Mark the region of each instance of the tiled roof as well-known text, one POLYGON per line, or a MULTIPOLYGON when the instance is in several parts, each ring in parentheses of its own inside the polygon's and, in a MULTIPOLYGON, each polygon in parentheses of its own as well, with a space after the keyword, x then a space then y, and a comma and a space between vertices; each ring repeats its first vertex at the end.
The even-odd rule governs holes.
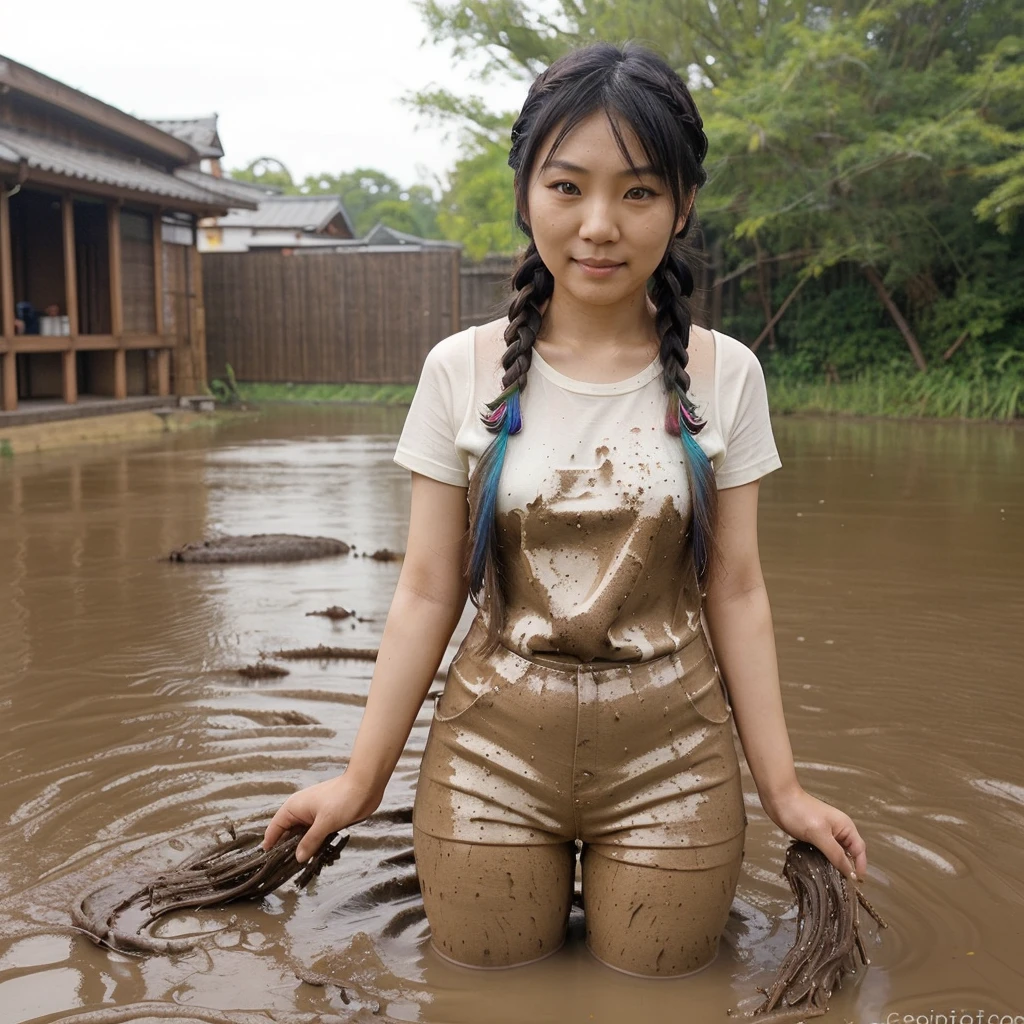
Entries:
POLYGON ((0 128, 0 161, 15 164, 24 161, 29 169, 49 172, 72 179, 106 185, 137 192, 142 196, 178 200, 216 210, 232 206, 233 202, 221 194, 215 194, 177 175, 141 162, 79 147, 15 129, 0 128))
POLYGON ((404 245, 423 247, 446 247, 461 248, 461 243, 452 241, 422 238, 385 225, 379 221, 367 234, 363 240, 366 244, 383 246, 404 245))
POLYGON ((349 222, 339 196, 298 196, 269 196, 256 199, 260 206, 256 211, 233 210, 218 220, 219 225, 225 227, 242 227, 258 229, 292 229, 316 232, 322 230, 339 214, 349 222))
POLYGON ((279 190, 269 186, 263 186, 226 177, 217 177, 195 168, 180 168, 175 171, 175 175, 183 180, 213 193, 244 202, 256 205, 271 197, 279 194, 279 190))
POLYGON ((217 123, 217 113, 204 117, 185 119, 146 119, 147 123, 189 144, 204 158, 219 158, 225 156, 219 137, 217 123))

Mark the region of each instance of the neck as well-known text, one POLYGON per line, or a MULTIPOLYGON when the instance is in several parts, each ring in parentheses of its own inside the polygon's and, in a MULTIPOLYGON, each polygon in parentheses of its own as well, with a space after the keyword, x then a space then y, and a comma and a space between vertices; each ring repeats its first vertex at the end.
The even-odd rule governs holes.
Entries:
POLYGON ((644 288, 614 305, 595 305, 581 301, 556 283, 553 293, 542 312, 543 322, 537 339, 562 350, 592 356, 608 355, 625 350, 640 349, 656 353, 659 341, 654 319, 655 307, 650 301, 644 288))

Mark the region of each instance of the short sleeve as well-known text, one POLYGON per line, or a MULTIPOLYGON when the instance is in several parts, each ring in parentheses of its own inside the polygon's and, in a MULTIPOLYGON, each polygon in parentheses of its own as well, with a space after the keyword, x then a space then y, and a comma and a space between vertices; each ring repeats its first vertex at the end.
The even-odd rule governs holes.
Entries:
POLYGON ((457 448, 456 441, 468 401, 469 367, 463 364, 466 357, 464 331, 438 343, 428 352, 392 459, 399 465, 445 483, 467 487, 469 480, 468 464, 465 454, 457 448))
POLYGON ((753 482, 782 466, 772 429, 764 373, 756 354, 740 342, 735 342, 735 351, 738 358, 728 371, 723 368, 723 378, 718 381, 725 453, 715 473, 718 490, 753 482))

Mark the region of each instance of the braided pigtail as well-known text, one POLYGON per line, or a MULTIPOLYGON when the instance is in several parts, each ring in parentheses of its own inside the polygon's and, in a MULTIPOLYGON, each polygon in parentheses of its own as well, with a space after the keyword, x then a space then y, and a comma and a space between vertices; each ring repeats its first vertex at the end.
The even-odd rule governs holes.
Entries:
POLYGON ((520 396, 525 387, 535 341, 542 322, 541 306, 553 295, 554 279, 531 240, 512 278, 513 295, 508 314, 509 323, 504 335, 507 346, 502 358, 503 371, 501 394, 486 404, 481 419, 487 430, 496 436, 481 455, 471 479, 468 492, 471 521, 466 570, 472 604, 486 611, 487 634, 479 653, 486 655, 495 649, 505 613, 505 596, 502 589, 496 521, 497 494, 509 436, 522 430, 520 396))
POLYGON ((660 356, 668 399, 665 423, 667 432, 681 438, 692 501, 692 517, 687 533, 693 560, 693 569, 699 593, 706 593, 713 553, 718 549, 715 540, 718 511, 718 494, 712 464, 695 437, 707 424, 697 416, 695 406, 689 396, 690 378, 687 368, 691 318, 687 297, 692 294, 694 286, 693 275, 684 261, 674 250, 675 242, 668 248, 662 262, 652 276, 651 297, 656 307, 656 325, 660 339, 660 356))

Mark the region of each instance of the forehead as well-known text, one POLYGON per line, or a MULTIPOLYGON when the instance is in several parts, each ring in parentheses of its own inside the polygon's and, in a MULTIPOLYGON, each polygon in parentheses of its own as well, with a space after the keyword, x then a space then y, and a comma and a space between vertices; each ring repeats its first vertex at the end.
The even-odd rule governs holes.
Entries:
POLYGON ((631 173, 629 163, 621 151, 609 121, 610 117, 614 118, 623 144, 637 168, 648 162, 642 145, 630 125, 620 117, 600 110, 588 116, 572 127, 552 154, 552 146, 562 125, 554 127, 538 151, 537 169, 550 156, 552 160, 552 170, 565 169, 564 164, 573 164, 578 171, 604 175, 619 175, 624 172, 631 173))

